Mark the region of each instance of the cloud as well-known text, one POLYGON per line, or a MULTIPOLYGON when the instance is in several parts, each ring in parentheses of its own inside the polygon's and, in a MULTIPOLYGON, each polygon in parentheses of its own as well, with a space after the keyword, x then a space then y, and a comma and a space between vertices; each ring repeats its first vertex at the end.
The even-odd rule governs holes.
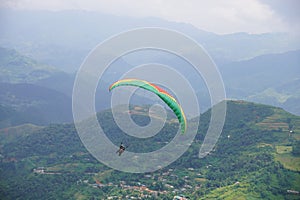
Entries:
POLYGON ((282 21, 285 25, 288 30, 294 32, 299 33, 300 31, 300 11, 299 13, 300 7, 300 1, 298 0, 264 0, 260 2, 270 7, 270 9, 272 9, 282 21))
POLYGON ((259 0, 245 0, 241 1, 235 0, 226 0, 222 1, 218 0, 203 1, 195 0, 154 0, 150 1, 146 0, 86 0, 84 1, 78 0, 7 0, 2 0, 0 4, 6 7, 19 9, 44 10, 53 10, 53 11, 70 9, 77 10, 81 10, 98 11, 115 15, 122 15, 136 17, 157 17, 172 21, 189 23, 201 29, 217 33, 222 33, 245 32, 252 33, 275 32, 288 31, 291 27, 289 24, 289 18, 285 18, 281 15, 288 14, 288 12, 283 13, 274 8, 280 7, 280 3, 274 7, 270 0, 265 3, 259 0))

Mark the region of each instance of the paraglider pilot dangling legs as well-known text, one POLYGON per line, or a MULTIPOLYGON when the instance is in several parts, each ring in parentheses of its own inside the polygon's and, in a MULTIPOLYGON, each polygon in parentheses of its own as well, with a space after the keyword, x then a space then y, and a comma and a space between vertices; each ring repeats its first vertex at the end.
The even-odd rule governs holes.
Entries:
POLYGON ((121 144, 118 151, 115 153, 119 153, 119 156, 121 156, 121 155, 125 150, 126 149, 124 145, 121 143, 121 144))

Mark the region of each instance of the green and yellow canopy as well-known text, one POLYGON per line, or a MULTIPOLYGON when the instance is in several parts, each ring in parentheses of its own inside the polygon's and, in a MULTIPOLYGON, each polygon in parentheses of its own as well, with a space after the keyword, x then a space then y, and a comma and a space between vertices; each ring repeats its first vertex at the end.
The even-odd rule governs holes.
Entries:
POLYGON ((122 86, 134 86, 139 87, 152 92, 156 94, 159 97, 170 107, 177 117, 179 121, 181 128, 181 133, 185 133, 187 126, 186 118, 182 108, 176 100, 176 99, 163 89, 156 85, 152 83, 150 83, 144 80, 134 79, 123 79, 114 83, 109 87, 109 91, 110 91, 117 87, 122 86))

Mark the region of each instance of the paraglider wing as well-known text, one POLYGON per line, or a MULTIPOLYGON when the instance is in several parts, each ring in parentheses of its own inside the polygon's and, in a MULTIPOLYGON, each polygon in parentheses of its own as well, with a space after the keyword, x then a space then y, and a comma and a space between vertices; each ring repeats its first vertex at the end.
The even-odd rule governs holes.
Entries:
POLYGON ((186 118, 182 108, 178 103, 174 97, 173 97, 167 92, 158 86, 152 83, 150 83, 144 80, 134 79, 123 79, 114 83, 109 87, 109 91, 110 91, 117 87, 122 86, 134 86, 139 87, 152 92, 156 94, 158 96, 170 107, 177 117, 179 121, 181 128, 181 133, 185 133, 187 127, 186 118))

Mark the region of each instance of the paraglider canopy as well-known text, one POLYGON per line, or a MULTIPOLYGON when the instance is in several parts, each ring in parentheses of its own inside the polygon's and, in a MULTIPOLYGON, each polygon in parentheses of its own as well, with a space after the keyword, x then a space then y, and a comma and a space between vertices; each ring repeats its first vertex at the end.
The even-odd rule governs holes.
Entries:
POLYGON ((109 91, 110 91, 117 87, 122 86, 134 86, 139 87, 152 92, 156 94, 161 99, 170 107, 177 117, 179 121, 181 128, 181 133, 185 133, 187 126, 186 118, 182 108, 173 96, 163 89, 155 84, 147 82, 148 81, 137 79, 123 79, 114 83, 109 87, 109 91))

